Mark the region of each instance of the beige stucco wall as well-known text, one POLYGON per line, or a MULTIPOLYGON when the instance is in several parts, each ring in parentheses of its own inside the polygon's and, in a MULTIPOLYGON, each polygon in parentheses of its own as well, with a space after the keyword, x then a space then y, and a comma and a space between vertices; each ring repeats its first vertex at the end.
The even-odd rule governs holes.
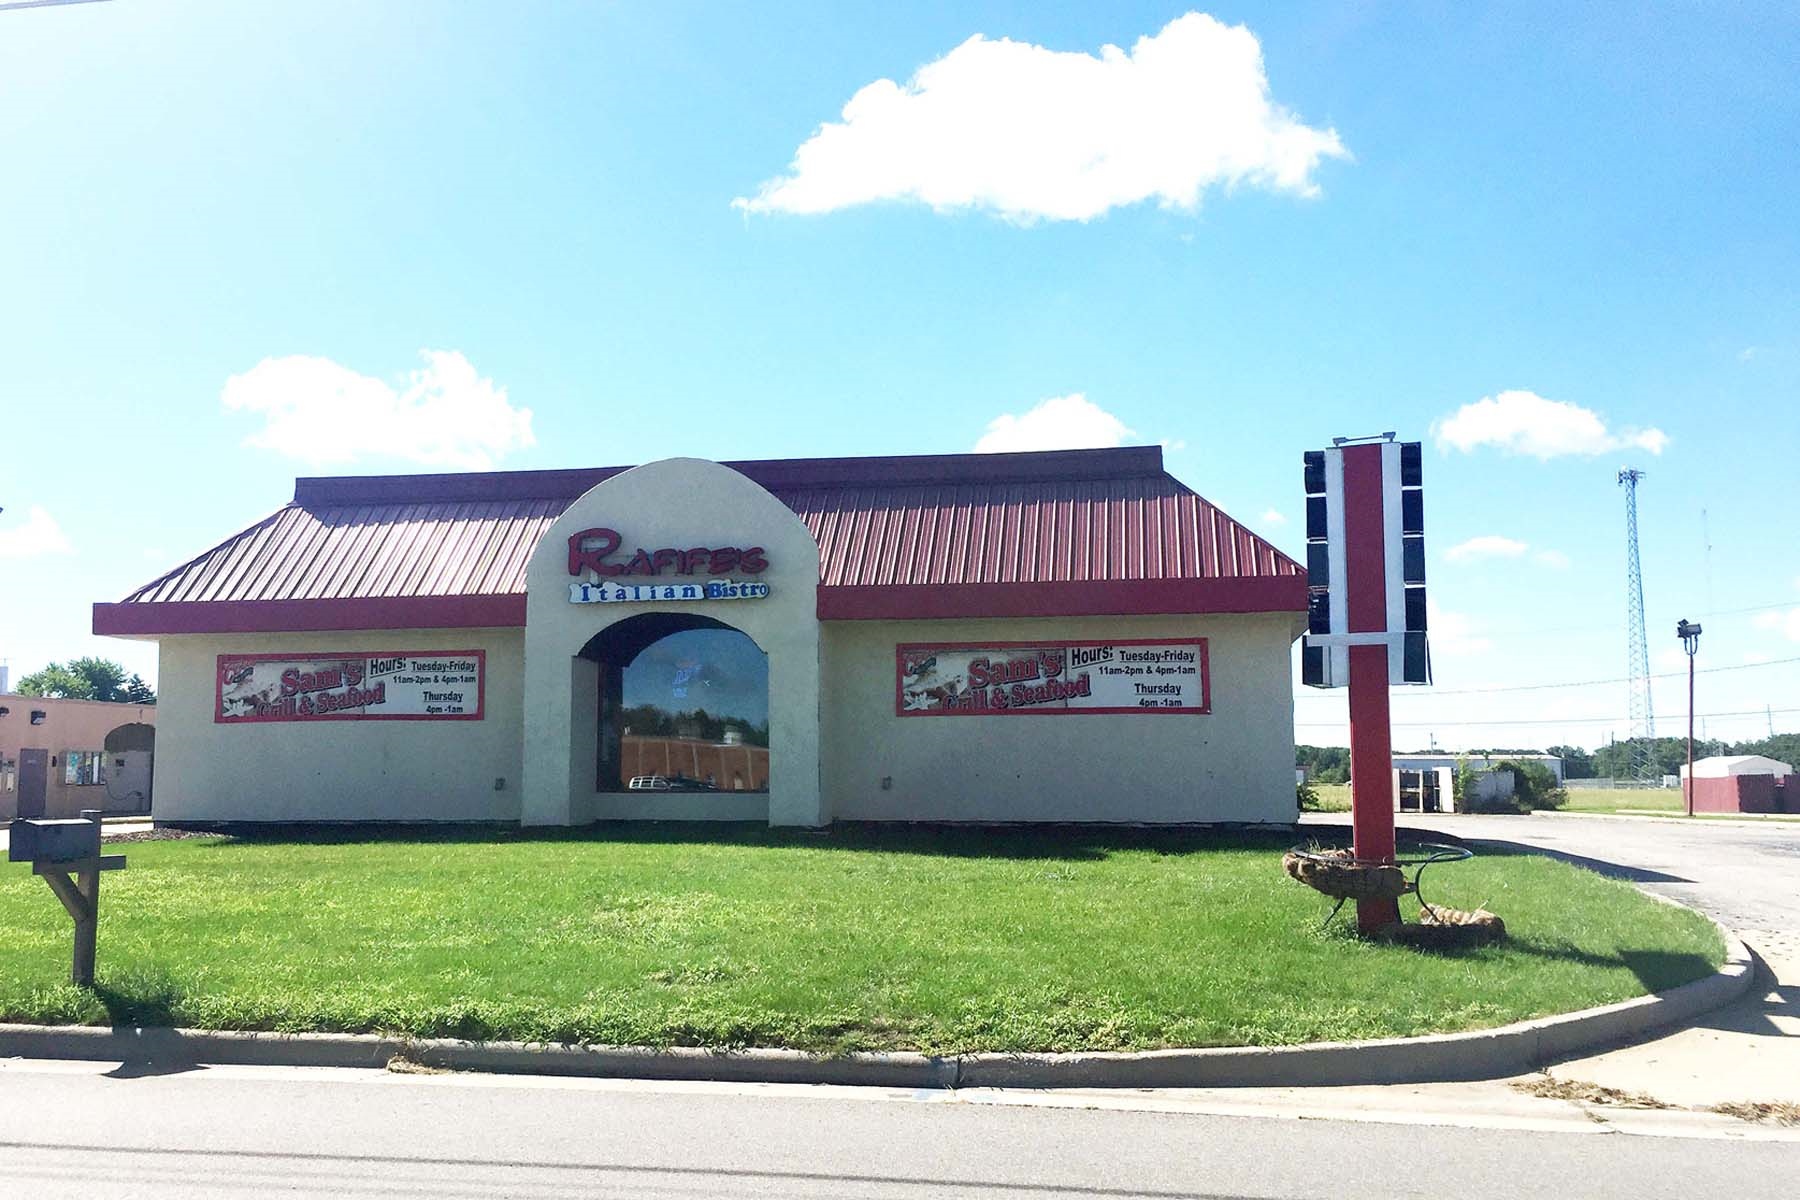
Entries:
POLYGON ((65 759, 68 751, 101 751, 107 734, 119 726, 136 723, 155 725, 158 711, 156 706, 0 694, 0 744, 0 762, 12 763, 16 766, 0 770, 0 822, 16 817, 19 797, 16 761, 23 749, 46 750, 49 756, 44 815, 53 818, 77 816, 80 811, 91 809, 120 813, 142 812, 147 806, 148 780, 144 771, 120 771, 115 762, 121 755, 107 756, 108 783, 93 785, 65 784, 65 759), (32 711, 45 712, 44 722, 36 726, 29 723, 32 711))
MULTIPOLYGON (((820 624, 817 618, 818 546, 794 512, 762 487, 732 469, 697 459, 670 459, 637 467, 604 481, 580 497, 545 533, 527 569, 527 596, 523 822, 530 824, 572 824, 607 817, 661 817, 671 819, 766 819, 777 824, 817 825, 831 819, 821 804, 819 758, 820 624), (576 657, 592 638, 610 625, 637 615, 661 611, 711 617, 744 632, 769 656, 770 786, 767 796, 710 797, 598 793, 594 785, 598 672, 595 663, 576 657), (624 537, 622 560, 638 548, 765 547, 769 567, 755 576, 733 571, 730 577, 766 581, 771 593, 763 599, 677 603, 571 603, 567 538, 596 526, 614 529, 624 537)), ((663 576, 658 583, 706 582, 703 575, 663 576)), ((640 577, 618 582, 649 583, 640 577)))
POLYGON ((1288 666, 1296 619, 1287 613, 1200 617, 1127 617, 897 622, 830 622, 824 628, 825 691, 821 708, 824 787, 836 819, 995 821, 1040 820, 1158 822, 1293 821, 1293 698, 1288 666), (1209 638, 1211 714, 1007 715, 964 717, 898 717, 895 713, 896 646, 901 643, 1152 638, 1166 636, 1209 638))
POLYGON ((523 637, 521 630, 435 630, 175 636, 161 639, 154 814, 159 821, 516 821, 520 816, 523 637), (222 653, 445 651, 463 649, 486 650, 484 713, 482 720, 346 720, 220 724, 214 722, 216 659, 222 653))

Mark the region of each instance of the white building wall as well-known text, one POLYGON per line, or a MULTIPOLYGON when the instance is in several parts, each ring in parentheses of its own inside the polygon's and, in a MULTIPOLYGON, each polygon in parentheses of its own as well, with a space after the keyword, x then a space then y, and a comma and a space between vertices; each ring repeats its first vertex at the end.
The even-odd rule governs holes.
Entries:
MULTIPOLYGON (((820 789, 820 623, 817 617, 820 548, 796 514, 768 491, 733 469, 699 459, 669 459, 631 469, 594 486, 570 506, 545 533, 528 566, 526 643, 528 657, 524 757, 528 775, 523 814, 526 824, 566 825, 607 818, 764 819, 776 824, 814 826, 832 819, 820 789), (599 681, 596 665, 576 655, 609 625, 650 612, 673 612, 716 619, 748 635, 767 655, 771 752, 769 793, 696 798, 596 791, 593 768, 597 737, 595 718, 599 681), (635 547, 762 546, 770 567, 756 576, 772 589, 765 599, 679 603, 571 603, 567 538, 593 526, 616 529, 635 547)), ((664 576, 655 583, 706 582, 703 575, 680 579, 664 576)))
POLYGON ((899 622, 828 622, 823 628, 824 686, 821 713, 824 793, 836 819, 866 820, 1208 822, 1292 822, 1295 813, 1292 686, 1289 651, 1298 625, 1289 613, 1210 616, 1038 618, 899 622), (1208 637, 1212 713, 899 717, 895 714, 896 648, 900 643, 1116 639, 1195 636, 1208 637))
POLYGON ((154 812, 159 821, 515 821, 519 820, 522 733, 523 630, 433 630, 168 636, 161 639, 154 812), (298 653, 426 651, 486 650, 484 713, 482 720, 341 720, 215 724, 214 716, 217 655, 228 653, 298 653))

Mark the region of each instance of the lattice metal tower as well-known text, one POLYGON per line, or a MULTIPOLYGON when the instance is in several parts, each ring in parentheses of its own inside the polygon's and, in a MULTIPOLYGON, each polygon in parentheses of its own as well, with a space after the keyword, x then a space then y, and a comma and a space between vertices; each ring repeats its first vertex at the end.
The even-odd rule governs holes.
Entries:
POLYGON ((1660 773, 1651 748, 1654 729, 1639 548, 1636 495, 1637 483, 1647 473, 1630 467, 1618 470, 1617 483, 1625 488, 1627 540, 1627 597, 1628 671, 1630 738, 1627 760, 1628 776, 1641 781, 1655 781, 1660 773))

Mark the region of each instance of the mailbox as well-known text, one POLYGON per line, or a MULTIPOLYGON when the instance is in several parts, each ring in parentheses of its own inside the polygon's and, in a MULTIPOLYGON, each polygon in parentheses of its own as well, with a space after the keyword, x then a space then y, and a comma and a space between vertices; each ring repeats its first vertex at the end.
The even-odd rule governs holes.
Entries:
POLYGON ((101 826, 99 821, 83 819, 33 819, 15 820, 10 830, 9 859, 15 862, 58 863, 76 863, 98 858, 100 854, 101 826))
POLYGON ((94 978, 100 876, 103 872, 125 869, 124 855, 101 855, 102 811, 84 809, 79 819, 19 819, 10 826, 9 857, 14 862, 31 862, 33 873, 44 879, 75 923, 71 981, 78 986, 92 986, 94 978))

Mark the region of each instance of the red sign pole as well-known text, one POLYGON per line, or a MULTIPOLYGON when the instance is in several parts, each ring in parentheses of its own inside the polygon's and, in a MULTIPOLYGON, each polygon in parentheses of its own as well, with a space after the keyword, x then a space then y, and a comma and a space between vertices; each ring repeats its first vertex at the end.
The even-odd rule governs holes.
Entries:
MULTIPOLYGON (((1390 721, 1388 648, 1379 644, 1348 647, 1353 846, 1358 859, 1391 861, 1396 853, 1390 721)), ((1387 630, 1385 530, 1381 444, 1346 446, 1343 452, 1343 500, 1348 632, 1355 633, 1387 630)), ((1391 899, 1367 899, 1358 901, 1358 929, 1368 934, 1399 920, 1398 903, 1391 899)))

